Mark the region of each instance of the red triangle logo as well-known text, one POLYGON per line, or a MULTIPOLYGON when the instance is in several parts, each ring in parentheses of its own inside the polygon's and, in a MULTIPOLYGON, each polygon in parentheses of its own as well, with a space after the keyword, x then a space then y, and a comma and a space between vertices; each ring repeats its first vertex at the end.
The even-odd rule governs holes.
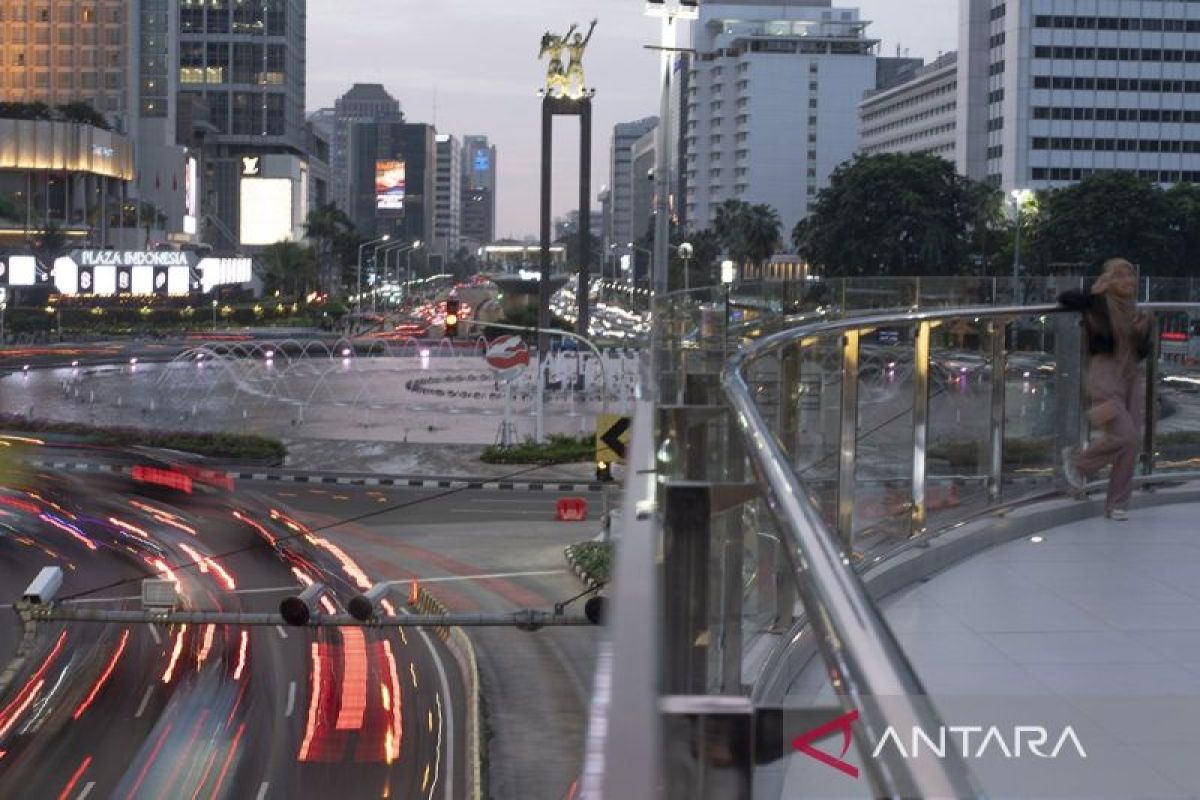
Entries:
POLYGON ((794 749, 855 779, 859 778, 859 769, 843 760, 850 747, 853 723, 859 718, 859 711, 855 709, 842 715, 831 721, 798 736, 791 742, 794 749), (820 741, 838 730, 842 731, 842 747, 840 755, 835 757, 812 746, 813 742, 820 741))

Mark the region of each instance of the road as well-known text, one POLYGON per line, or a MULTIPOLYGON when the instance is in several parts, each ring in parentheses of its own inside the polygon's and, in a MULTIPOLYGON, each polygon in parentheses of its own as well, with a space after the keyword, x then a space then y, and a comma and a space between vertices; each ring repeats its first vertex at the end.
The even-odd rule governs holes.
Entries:
MULTIPOLYGON (((455 663, 439 639, 419 630, 192 627, 44 624, 37 631, 31 653, 0 699, 0 797, 231 797, 464 797, 466 792, 465 695, 455 663)), ((189 608, 272 611, 283 596, 311 580, 325 581, 341 604, 372 581, 345 550, 255 493, 200 489, 190 496, 170 489, 139 487, 121 476, 49 476, 0 480, 0 589, 13 600, 42 565, 57 564, 67 573, 62 596, 113 607, 133 607, 141 577, 173 575, 189 608)), ((20 632, 10 622, 0 630, 4 661, 13 653, 20 632)))

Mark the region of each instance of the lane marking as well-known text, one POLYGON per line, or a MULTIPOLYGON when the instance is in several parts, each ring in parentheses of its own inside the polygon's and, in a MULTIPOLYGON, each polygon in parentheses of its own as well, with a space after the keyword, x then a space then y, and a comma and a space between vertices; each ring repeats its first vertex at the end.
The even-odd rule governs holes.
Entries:
MULTIPOLYGON (((456 514, 487 514, 494 515, 500 511, 499 509, 468 509, 450 508, 447 513, 456 514)), ((509 510, 505 509, 504 513, 509 514, 536 515, 542 517, 548 517, 547 510, 532 510, 528 511, 514 510, 509 510)))
POLYGON ((295 706, 296 692, 296 683, 294 680, 289 682, 286 708, 285 713, 285 717, 290 718, 293 714, 295 706))
POLYGON ((275 627, 281 638, 286 640, 288 637, 286 630, 280 625, 276 625, 275 627))
POLYGON ((148 687, 139 706, 135 714, 135 718, 140 718, 143 714, 147 706, 149 700, 154 688, 154 684, 148 687))
POLYGON ((97 782, 91 781, 86 784, 80 794, 78 795, 77 800, 84 800, 88 797, 95 786, 97 782))
POLYGON ((148 627, 152 637, 154 640, 156 645, 161 646, 162 640, 160 635, 155 624, 151 623, 148 627))
MULTIPOLYGON (((437 671, 442 692, 437 695, 439 716, 444 722, 448 744, 445 750, 446 767, 444 784, 446 788, 443 796, 454 797, 454 757, 455 741, 453 725, 454 717, 447 673, 441 657, 429 636, 423 628, 418 628, 417 631, 431 654, 437 671), (440 700, 441 694, 445 694, 445 713, 443 713, 440 700)), ((439 726, 439 748, 440 746, 442 726, 439 726)))
POLYGON ((263 800, 266 796, 269 786, 269 782, 265 781, 260 785, 259 791, 256 796, 256 800, 263 800))

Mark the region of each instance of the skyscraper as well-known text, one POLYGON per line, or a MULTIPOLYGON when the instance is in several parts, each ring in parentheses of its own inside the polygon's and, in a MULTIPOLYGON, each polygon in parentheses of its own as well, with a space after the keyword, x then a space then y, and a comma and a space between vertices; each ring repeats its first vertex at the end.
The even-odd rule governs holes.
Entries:
POLYGON ((1200 182, 1200 108, 1194 101, 1200 85, 1195 71, 1200 52, 1195 46, 1200 20, 1193 3, 1123 0, 1065 5, 1048 0, 961 0, 958 72, 959 128, 956 152, 960 172, 1006 190, 1045 188, 1079 180, 1099 170, 1128 170, 1157 183, 1200 182))
POLYGON ((430 252, 442 255, 445 263, 449 261, 461 245, 462 201, 462 188, 461 149, 456 138, 447 134, 438 134, 435 139, 437 159, 434 187, 434 229, 430 252))
POLYGON ((857 143, 858 105, 865 91, 876 87, 876 41, 867 37, 857 9, 834 8, 828 0, 761 0, 757 2, 711 2, 700 5, 700 17, 692 26, 692 47, 687 104, 686 157, 686 217, 692 229, 711 226, 718 206, 728 198, 771 205, 780 213, 785 238, 799 219, 803 218, 835 167, 853 156, 857 143))
POLYGON ((469 135, 463 138, 462 157, 462 238, 466 247, 474 250, 495 240, 495 229, 497 174, 496 149, 494 145, 490 145, 487 136, 469 135))
POLYGON ((333 183, 332 188, 333 202, 353 217, 354 202, 350 182, 350 176, 356 174, 362 166, 352 163, 354 150, 351 146, 352 128, 356 123, 402 123, 404 119, 400 103, 387 92, 381 84, 370 84, 356 83, 343 95, 335 101, 332 129, 330 164, 333 183))
MULTIPOLYGON (((205 235, 217 245, 234 246, 242 243, 240 231, 260 209, 242 206, 241 197, 247 177, 293 181, 292 216, 302 221, 307 201, 307 170, 303 163, 307 147, 305 122, 306 0, 263 0, 259 2, 205 2, 201 0, 140 0, 144 3, 178 3, 179 25, 178 75, 180 103, 196 103, 206 108, 210 129, 203 137, 203 183, 205 187, 204 209, 213 223, 205 235), (246 159, 260 159, 249 164, 261 170, 249 174, 246 159), (260 172, 268 165, 272 175, 260 172)), ((282 232, 277 224, 272 232, 282 232)))
POLYGON ((617 124, 613 130, 610 151, 610 177, 609 184, 611 195, 612 219, 612 240, 620 249, 642 234, 633 230, 634 197, 633 192, 633 149, 638 140, 647 133, 655 129, 658 123, 658 117, 649 117, 637 121, 617 124))

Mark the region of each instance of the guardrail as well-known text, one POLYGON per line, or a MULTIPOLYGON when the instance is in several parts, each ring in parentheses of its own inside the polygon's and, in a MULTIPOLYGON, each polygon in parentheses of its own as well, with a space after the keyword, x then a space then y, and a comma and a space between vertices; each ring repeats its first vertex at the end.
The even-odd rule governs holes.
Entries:
MULTIPOLYGON (((978 796, 982 793, 964 762, 953 757, 926 762, 867 758, 888 727, 937 729, 939 717, 861 578, 973 517, 1061 492, 1061 448, 1087 441, 1084 407, 1085 349, 1078 316, 1052 305, 920 308, 882 312, 821 306, 788 316, 751 307, 736 320, 737 300, 716 287, 671 296, 655 313, 654 339, 643 378, 642 397, 656 399, 652 463, 636 473, 654 476, 652 508, 656 525, 622 541, 614 583, 615 608, 626 608, 600 658, 607 678, 607 759, 589 762, 603 778, 603 797, 628 775, 673 797, 697 796, 717 773, 749 795, 783 794, 779 729, 768 724, 806 661, 819 652, 843 711, 858 712, 853 730, 873 796, 978 796), (615 672, 631 656, 641 672, 615 672), (637 748, 640 773, 625 769, 637 748), (619 704, 638 713, 623 717, 612 711, 619 704), (653 733, 632 736, 635 723, 653 733)), ((1158 335, 1146 371, 1146 418, 1140 483, 1177 482, 1200 476, 1200 372, 1160 351, 1158 335)), ((1167 331, 1189 330, 1200 304, 1144 304, 1167 331)))

